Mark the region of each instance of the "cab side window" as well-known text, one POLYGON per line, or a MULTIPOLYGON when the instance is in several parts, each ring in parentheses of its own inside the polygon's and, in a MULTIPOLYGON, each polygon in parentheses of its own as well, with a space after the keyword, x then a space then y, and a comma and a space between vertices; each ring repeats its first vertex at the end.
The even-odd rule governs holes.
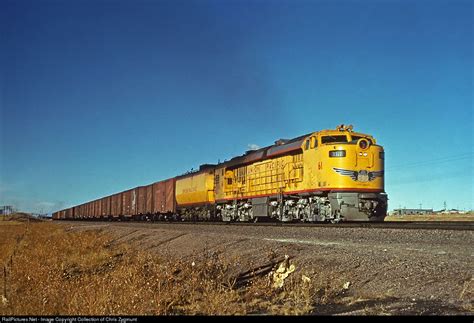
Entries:
POLYGON ((310 146, 310 140, 306 140, 305 143, 305 150, 308 150, 310 146))
POLYGON ((318 143, 317 142, 317 138, 315 137, 311 137, 310 140, 311 144, 310 145, 312 149, 318 148, 317 147, 318 143))

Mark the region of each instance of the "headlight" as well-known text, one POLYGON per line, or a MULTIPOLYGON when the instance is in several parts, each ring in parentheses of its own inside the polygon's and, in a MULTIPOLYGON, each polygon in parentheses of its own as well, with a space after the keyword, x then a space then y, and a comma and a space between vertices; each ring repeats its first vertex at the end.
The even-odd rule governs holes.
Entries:
POLYGON ((365 139, 363 138, 358 141, 358 146, 362 149, 364 150, 368 148, 369 146, 369 142, 365 139))
POLYGON ((329 157, 345 157, 346 155, 346 151, 344 150, 332 150, 330 151, 329 152, 329 157))

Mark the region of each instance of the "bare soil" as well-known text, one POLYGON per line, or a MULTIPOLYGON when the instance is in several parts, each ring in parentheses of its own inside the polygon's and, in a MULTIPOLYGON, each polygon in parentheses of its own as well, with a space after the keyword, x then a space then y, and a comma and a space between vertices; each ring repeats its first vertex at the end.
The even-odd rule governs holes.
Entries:
POLYGON ((68 231, 97 230, 112 235, 115 243, 125 243, 138 250, 151 252, 172 259, 189 262, 215 254, 234 262, 235 275, 245 283, 251 273, 264 276, 287 254, 297 270, 291 273, 291 277, 306 277, 333 292, 323 296, 315 314, 320 315, 474 315, 474 248, 474 231, 466 231, 395 229, 299 227, 276 227, 159 223, 94 223, 68 222, 62 224, 68 231))

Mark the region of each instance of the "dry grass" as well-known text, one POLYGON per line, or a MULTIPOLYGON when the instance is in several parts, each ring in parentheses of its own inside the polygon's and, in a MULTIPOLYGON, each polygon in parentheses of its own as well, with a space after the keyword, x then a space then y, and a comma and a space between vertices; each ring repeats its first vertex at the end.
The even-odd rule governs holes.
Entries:
POLYGON ((384 221, 474 221, 474 213, 470 212, 465 214, 439 214, 417 215, 405 215, 399 216, 397 215, 387 216, 384 221))
POLYGON ((237 261, 229 262, 212 253, 191 259, 179 260, 129 249, 125 244, 114 244, 111 236, 99 231, 67 232, 60 226, 51 222, 37 223, 26 222, 14 225, 0 225, 0 263, 7 273, 6 279, 2 275, 0 315, 170 315, 221 314, 225 315, 254 314, 308 314, 314 312, 317 306, 338 293, 328 285, 317 283, 318 278, 310 276, 311 280, 302 281, 302 272, 294 272, 287 279, 283 288, 274 290, 268 274, 251 275, 244 281, 239 283, 239 277, 235 275, 237 261))

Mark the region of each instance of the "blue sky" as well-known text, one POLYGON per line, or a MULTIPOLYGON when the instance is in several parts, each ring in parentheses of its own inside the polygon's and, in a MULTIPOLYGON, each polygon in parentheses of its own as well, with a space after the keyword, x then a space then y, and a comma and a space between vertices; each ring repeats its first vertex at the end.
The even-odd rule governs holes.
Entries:
POLYGON ((181 174, 204 163, 214 163, 243 153, 251 145, 266 146, 281 138, 291 138, 313 131, 333 128, 340 123, 353 124, 356 131, 372 134, 386 150, 386 191, 389 196, 389 209, 404 207, 442 208, 445 200, 449 208, 473 209, 473 5, 471 1, 326 1, 278 0, 230 1, 184 0, 172 1, 64 0, 52 1, 2 0, 0 4, 0 204, 12 204, 25 211, 47 212, 74 205, 123 190, 181 174))

